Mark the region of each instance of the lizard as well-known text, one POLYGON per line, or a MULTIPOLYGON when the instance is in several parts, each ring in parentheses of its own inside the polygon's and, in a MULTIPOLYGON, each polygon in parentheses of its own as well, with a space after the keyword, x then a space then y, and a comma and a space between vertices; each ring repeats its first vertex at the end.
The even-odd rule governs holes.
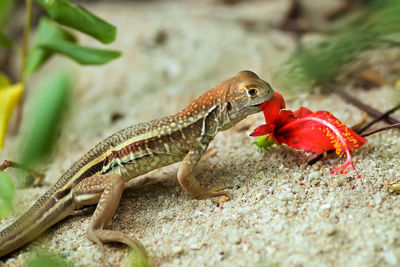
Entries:
POLYGON ((122 243, 146 255, 143 245, 135 238, 120 231, 105 229, 109 224, 118 205, 127 182, 132 179, 155 169, 177 162, 182 161, 177 172, 177 179, 183 190, 195 198, 205 198, 221 196, 232 197, 226 189, 232 188, 228 186, 206 188, 202 186, 194 176, 193 171, 201 157, 205 152, 209 144, 218 132, 227 130, 248 116, 261 111, 259 105, 273 97, 274 91, 268 83, 261 79, 253 72, 245 70, 240 72, 233 77, 223 81, 199 97, 181 111, 174 115, 131 126, 117 132, 100 142, 86 153, 65 172, 61 176, 57 182, 18 219, 0 232, 0 258, 28 243, 50 227, 84 206, 97 204, 88 226, 87 237, 103 249, 103 243, 112 242, 122 243))

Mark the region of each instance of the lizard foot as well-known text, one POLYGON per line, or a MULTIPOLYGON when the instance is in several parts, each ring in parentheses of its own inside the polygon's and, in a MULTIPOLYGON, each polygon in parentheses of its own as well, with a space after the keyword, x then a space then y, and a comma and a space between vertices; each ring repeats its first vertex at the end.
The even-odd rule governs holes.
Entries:
POLYGON ((201 186, 200 184, 193 175, 193 169, 197 164, 202 154, 205 150, 206 146, 201 146, 191 150, 185 157, 181 164, 179 169, 177 175, 178 180, 182 188, 194 198, 207 198, 212 197, 225 196, 229 199, 233 198, 232 197, 231 193, 224 190, 233 187, 229 186, 215 187, 209 188, 201 186))
POLYGON ((223 186, 219 187, 215 187, 207 188, 203 187, 191 188, 194 189, 189 192, 194 198, 208 198, 212 197, 225 196, 229 199, 232 199, 233 197, 231 193, 227 191, 224 190, 227 189, 231 189, 234 187, 232 186, 223 186))

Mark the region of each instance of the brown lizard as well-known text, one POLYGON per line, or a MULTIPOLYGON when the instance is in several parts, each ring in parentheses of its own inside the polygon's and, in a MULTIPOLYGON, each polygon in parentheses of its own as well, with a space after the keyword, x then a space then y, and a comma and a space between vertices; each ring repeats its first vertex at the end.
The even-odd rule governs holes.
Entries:
POLYGON ((88 229, 88 238, 101 246, 106 242, 116 242, 123 243, 135 249, 139 249, 145 256, 145 250, 138 240, 120 231, 103 229, 111 220, 119 202, 127 181, 155 169, 177 162, 182 161, 177 174, 178 181, 184 190, 195 198, 203 198, 219 196, 232 197, 225 189, 230 187, 216 187, 210 188, 202 187, 192 174, 195 167, 211 141, 219 131, 227 130, 240 121, 250 115, 260 111, 259 105, 272 97, 274 93, 269 84, 250 71, 241 71, 235 76, 220 83, 215 87, 202 95, 181 111, 175 115, 132 126, 119 131, 104 140, 91 149, 72 165, 48 191, 20 218, 0 232, 0 257, 9 253, 29 242, 54 224, 71 214, 75 210, 87 205, 98 204, 90 221, 88 229))

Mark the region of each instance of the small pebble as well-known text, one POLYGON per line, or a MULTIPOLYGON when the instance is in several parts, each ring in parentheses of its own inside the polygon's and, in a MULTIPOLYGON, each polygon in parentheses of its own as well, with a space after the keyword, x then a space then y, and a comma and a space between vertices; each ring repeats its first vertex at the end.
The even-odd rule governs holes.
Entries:
POLYGON ((241 241, 242 240, 240 235, 237 233, 235 232, 233 232, 229 234, 228 237, 228 241, 233 244, 239 244, 241 241))
POLYGON ((172 249, 173 254, 178 254, 178 255, 182 253, 183 253, 184 250, 183 249, 181 246, 174 246, 172 249))
POLYGON ((312 171, 308 176, 308 178, 312 181, 315 179, 320 178, 321 175, 319 171, 312 171))

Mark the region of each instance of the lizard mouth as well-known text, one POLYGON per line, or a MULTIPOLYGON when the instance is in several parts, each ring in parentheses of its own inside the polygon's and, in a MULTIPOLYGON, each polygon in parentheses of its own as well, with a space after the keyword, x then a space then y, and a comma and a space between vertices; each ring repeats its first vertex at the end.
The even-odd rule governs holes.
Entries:
POLYGON ((260 104, 256 104, 254 105, 248 106, 248 110, 254 113, 256 113, 262 110, 260 107, 260 104))
POLYGON ((259 106, 266 101, 262 101, 264 102, 261 102, 257 104, 252 105, 249 107, 253 107, 256 108, 257 107, 261 109, 259 106))
POLYGON ((270 98, 265 100, 264 100, 256 104, 249 106, 255 108, 256 107, 260 109, 261 111, 260 105, 270 100, 270 98))
POLYGON ((260 106, 262 104, 267 101, 263 101, 261 102, 260 103, 248 106, 249 110, 252 110, 250 111, 256 113, 262 110, 260 106))

